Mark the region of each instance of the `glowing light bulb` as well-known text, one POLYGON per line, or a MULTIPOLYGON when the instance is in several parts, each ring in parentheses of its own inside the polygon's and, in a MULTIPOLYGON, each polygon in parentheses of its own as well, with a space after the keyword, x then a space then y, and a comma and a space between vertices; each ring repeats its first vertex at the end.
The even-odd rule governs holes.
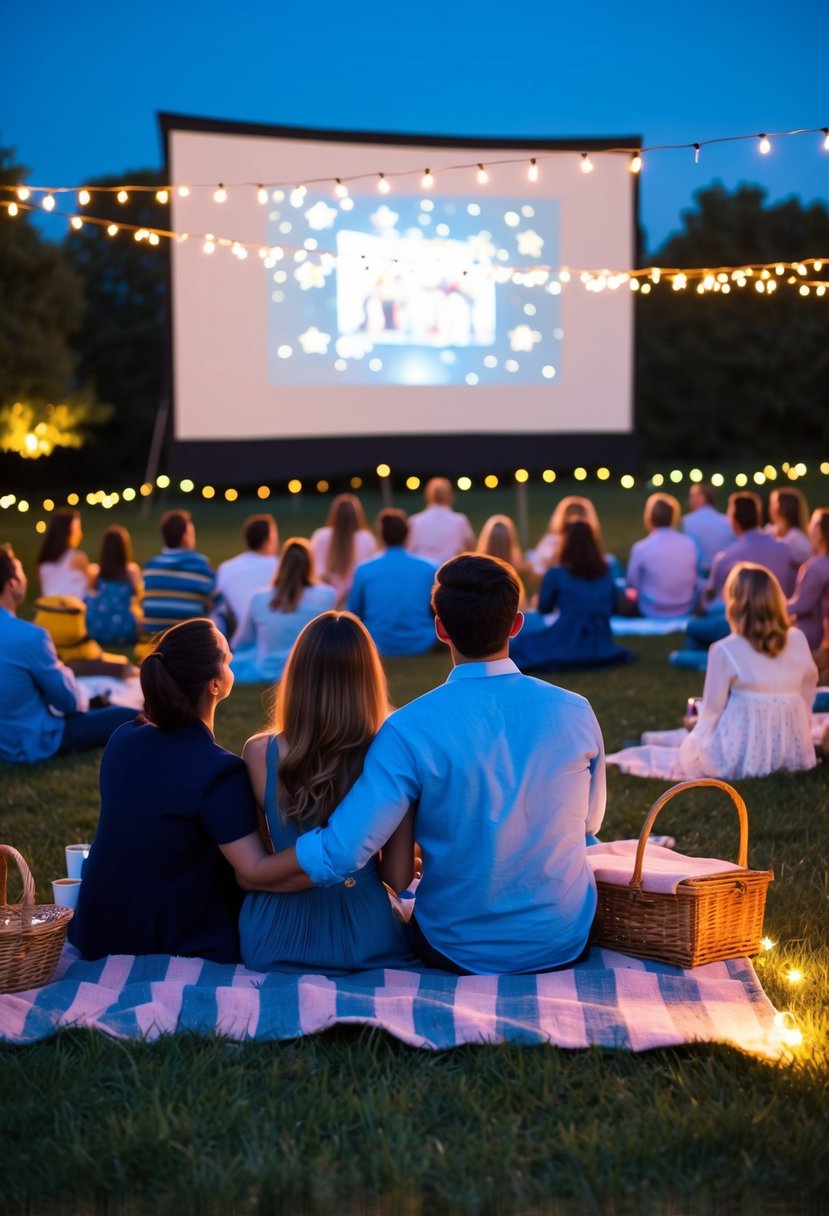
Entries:
POLYGON ((213 194, 213 198, 215 202, 220 204, 225 202, 228 196, 226 191, 221 183, 213 194))
POLYGON ((386 195, 390 190, 390 186, 384 174, 385 173, 380 173, 378 179, 378 191, 386 195))
POLYGON ((378 477, 383 478, 389 478, 391 471, 389 464, 382 463, 377 466, 376 471, 378 477))
POLYGON ((83 223, 79 216, 73 216, 70 221, 71 227, 75 230, 79 230, 83 227, 83 223))
POLYGON ((167 189, 159 189, 156 193, 155 198, 158 203, 164 205, 169 201, 169 193, 167 189))
POLYGON ((17 203, 13 202, 8 204, 8 214, 11 218, 17 216, 19 209, 17 203))
POLYGON ((128 193, 125 189, 121 189, 117 192, 116 197, 118 202, 123 205, 127 202, 129 197, 128 193))
POLYGON ((629 169, 632 174, 637 174, 641 171, 643 162, 641 153, 637 152, 631 158, 629 169))
POLYGON ((106 229, 107 233, 110 237, 114 237, 119 231, 118 226, 114 223, 110 223, 106 229))
POLYGON ((535 158, 531 158, 528 173, 528 178, 530 182, 537 182, 538 180, 539 172, 537 162, 535 158))
POLYGON ((583 152, 581 155, 581 169, 583 173, 587 174, 593 171, 594 166, 587 152, 583 152))
POLYGON ((30 196, 30 192, 29 188, 24 185, 20 185, 17 189, 16 193, 19 201, 26 201, 30 196))
POLYGON ((483 164, 479 163, 478 165, 477 180, 479 184, 485 184, 489 181, 489 176, 483 164))
POLYGON ((339 178, 335 178, 335 193, 337 197, 342 198, 348 197, 348 190, 345 184, 339 178))
POLYGON ((54 196, 48 193, 42 200, 42 208, 48 212, 54 210, 56 204, 54 196))
POLYGON ((434 184, 434 177, 429 168, 427 168, 421 180, 421 186, 425 189, 431 189, 434 184))
POLYGON ((268 192, 263 185, 259 185, 257 192, 257 200, 260 205, 266 205, 268 201, 268 192))
POLYGON ((760 134, 759 139, 759 150, 761 154, 768 154, 771 150, 771 142, 765 134, 760 134))
POLYGON ((156 232, 150 232, 148 240, 151 246, 158 246, 160 238, 156 232))
POLYGON ((184 185, 178 187, 177 193, 180 198, 185 198, 189 196, 190 191, 188 186, 184 185))
POLYGON ((78 204, 81 206, 85 206, 89 204, 91 197, 90 192, 86 189, 81 189, 78 194, 78 204))
POLYGON ((794 967, 789 969, 789 970, 785 976, 785 978, 790 984, 795 985, 800 984, 804 979, 803 972, 798 968, 794 967))

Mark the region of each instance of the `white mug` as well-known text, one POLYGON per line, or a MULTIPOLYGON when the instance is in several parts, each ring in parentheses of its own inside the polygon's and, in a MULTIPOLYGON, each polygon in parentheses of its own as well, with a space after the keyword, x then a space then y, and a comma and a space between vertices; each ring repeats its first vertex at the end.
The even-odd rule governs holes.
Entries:
POLYGON ((65 847, 66 867, 66 872, 69 879, 81 879, 83 864, 89 853, 90 847, 90 843, 81 843, 79 844, 70 844, 65 847))
POLYGON ((80 879, 60 878, 52 882, 54 904, 59 906, 76 909, 81 883, 80 879))

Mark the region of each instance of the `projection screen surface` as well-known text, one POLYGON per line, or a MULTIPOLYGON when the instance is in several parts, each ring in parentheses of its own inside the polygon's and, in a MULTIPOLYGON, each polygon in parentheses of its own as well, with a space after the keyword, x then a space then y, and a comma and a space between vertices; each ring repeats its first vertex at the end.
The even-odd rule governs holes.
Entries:
POLYGON ((594 156, 595 171, 583 174, 578 146, 414 140, 410 137, 271 132, 270 128, 210 129, 208 121, 163 116, 170 182, 191 188, 170 198, 172 230, 191 237, 172 243, 173 437, 183 443, 439 435, 630 435, 632 428, 633 298, 629 289, 587 291, 577 277, 561 282, 560 269, 624 269, 635 265, 636 189, 627 154, 594 156), (268 246, 269 255, 238 257, 222 239, 268 246), (213 196, 220 183, 227 184, 227 199, 217 204, 213 196), (527 174, 534 150, 538 158, 538 181, 527 174), (216 237, 214 251, 205 253, 204 234, 216 237), (428 189, 421 183, 427 166, 435 180, 428 189), (337 197, 336 178, 347 184, 347 196, 337 197), (381 194, 378 173, 383 173, 391 189, 381 194), (484 165, 489 180, 478 182, 478 165, 484 165))

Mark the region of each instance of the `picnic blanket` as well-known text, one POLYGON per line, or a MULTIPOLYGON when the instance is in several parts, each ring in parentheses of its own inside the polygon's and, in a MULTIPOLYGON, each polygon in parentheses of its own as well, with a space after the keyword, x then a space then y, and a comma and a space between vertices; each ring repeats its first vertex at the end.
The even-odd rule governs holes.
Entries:
POLYGON ((654 618, 615 616, 611 617, 611 630, 614 636, 660 636, 674 633, 685 632, 690 618, 687 614, 679 617, 663 618, 654 618))
POLYGON ((774 1012, 747 958, 705 965, 691 971, 592 948, 588 959, 572 968, 547 974, 516 976, 456 976, 433 970, 376 970, 333 979, 320 975, 258 974, 237 966, 166 956, 112 956, 96 962, 70 961, 74 950, 67 948, 58 980, 41 989, 0 996, 0 1042, 29 1045, 67 1028, 92 1028, 115 1038, 153 1040, 160 1035, 185 1032, 256 1041, 286 1040, 353 1023, 379 1027, 410 1046, 432 1050, 481 1043, 549 1044, 571 1049, 595 1046, 636 1051, 701 1042, 725 1043, 771 1059, 785 1052, 783 1016, 774 1012))

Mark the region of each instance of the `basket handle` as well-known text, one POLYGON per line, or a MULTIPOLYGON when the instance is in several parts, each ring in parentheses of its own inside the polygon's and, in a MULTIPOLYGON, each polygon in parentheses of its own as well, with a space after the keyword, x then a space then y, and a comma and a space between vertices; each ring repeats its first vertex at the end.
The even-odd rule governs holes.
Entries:
POLYGON ((663 808, 675 795, 690 789, 702 787, 714 787, 724 790, 730 797, 736 809, 739 818, 740 836, 737 865, 743 868, 747 868, 748 844, 748 820, 745 802, 736 790, 728 784, 720 780, 712 778, 702 778, 678 783, 663 793, 652 806, 643 825, 639 838, 632 877, 629 886, 635 890, 641 890, 645 847, 655 820, 663 808))
POLYGON ((7 874, 8 868, 7 857, 14 861, 20 872, 23 882, 23 896, 21 913, 23 924, 30 923, 34 905, 35 887, 34 880, 30 869, 23 856, 11 846, 0 844, 0 907, 7 907, 7 874))

